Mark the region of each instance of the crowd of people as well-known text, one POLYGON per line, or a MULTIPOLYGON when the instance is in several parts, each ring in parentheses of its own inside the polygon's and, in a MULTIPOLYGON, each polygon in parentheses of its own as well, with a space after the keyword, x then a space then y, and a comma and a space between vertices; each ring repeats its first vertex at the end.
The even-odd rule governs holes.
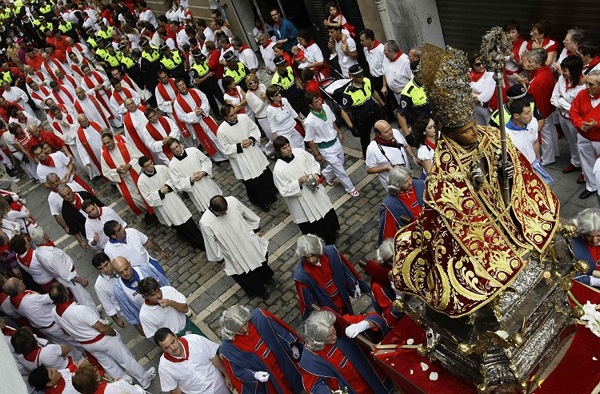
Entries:
MULTIPOLYGON (((272 26, 257 19, 253 34, 259 49, 257 54, 235 34, 221 10, 214 10, 209 21, 193 17, 185 0, 175 0, 167 13, 156 17, 144 1, 112 0, 110 4, 42 0, 8 3, 0 15, 2 41, 0 119, 2 174, 0 181, 1 259, 0 326, 30 391, 53 393, 145 393, 158 371, 141 367, 111 324, 124 328, 128 324, 163 350, 158 370, 162 392, 180 393, 240 391, 327 393, 347 388, 354 393, 390 393, 393 385, 353 340, 359 333, 377 342, 403 317, 392 302, 403 295, 390 283, 395 233, 421 216, 427 181, 440 179, 435 157, 441 130, 461 146, 469 145, 468 130, 446 130, 432 111, 421 72, 421 47, 403 51, 395 40, 380 43, 372 30, 354 31, 335 2, 327 4, 328 51, 316 44, 311 30, 299 30, 276 9, 270 11, 272 26), (185 296, 174 287, 160 261, 171 258, 163 243, 126 224, 91 186, 101 178, 115 185, 133 214, 144 215, 145 223, 168 226, 236 281, 247 296, 267 300, 276 278, 268 263, 268 240, 262 236, 259 216, 237 196, 226 196, 213 174, 213 165, 231 167, 231 174, 244 185, 249 203, 267 213, 280 195, 302 234, 296 245, 297 264, 293 274, 303 326, 300 333, 269 311, 236 305, 222 312, 222 345, 209 341, 193 322, 185 296), (359 142, 367 173, 376 174, 387 194, 381 205, 377 258, 363 264, 370 286, 335 245, 341 226, 325 187, 340 184, 352 199, 362 196, 346 172, 343 124, 359 142), (81 247, 95 250, 92 265, 99 271, 94 287, 101 309, 87 291, 88 281, 77 274, 74 261, 45 234, 17 192, 10 191, 21 177, 48 188, 49 211, 66 234, 74 236, 81 247), (370 294, 375 312, 355 315, 350 298, 370 294), (335 93, 324 89, 331 77, 347 80, 335 93), (187 197, 201 218, 198 222, 184 201, 187 197), (422 179, 412 179, 417 169, 422 179)), ((504 107, 499 109, 492 75, 477 52, 470 57, 471 103, 478 126, 499 126, 501 110, 508 135, 521 154, 546 184, 554 181, 543 167, 556 161, 559 130, 569 140, 570 164, 563 172, 583 171, 578 183, 587 183, 582 199, 599 190, 600 172, 596 116, 600 84, 598 49, 578 27, 568 31, 563 50, 549 36, 551 28, 547 21, 533 22, 530 41, 519 37, 519 23, 512 21, 503 26, 513 45, 504 70, 504 107)), ((582 227, 581 253, 595 255, 598 223, 582 227)), ((595 286, 598 277, 595 263, 580 280, 595 286)))

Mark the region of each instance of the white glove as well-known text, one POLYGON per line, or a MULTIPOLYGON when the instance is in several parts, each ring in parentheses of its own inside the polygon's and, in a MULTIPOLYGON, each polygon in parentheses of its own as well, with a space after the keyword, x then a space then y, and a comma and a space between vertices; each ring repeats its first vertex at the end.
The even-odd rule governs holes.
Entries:
POLYGON ((254 373, 254 375, 255 379, 263 383, 268 381, 270 375, 269 374, 269 373, 262 371, 258 371, 254 373))
POLYGON ((353 298, 358 298, 360 297, 362 293, 361 291, 359 282, 356 282, 355 285, 355 293, 353 298))
POLYGON ((354 338, 359 334, 363 332, 369 328, 369 322, 365 320, 358 323, 352 324, 348 326, 345 330, 345 333, 348 338, 354 338))
POLYGON ((404 297, 404 293, 401 291, 397 290, 395 286, 394 281, 391 281, 391 286, 394 292, 395 292, 396 300, 403 299, 404 297))
POLYGON ((293 345, 291 346, 292 356, 294 360, 299 360, 301 355, 300 352, 300 351, 297 345, 293 345))

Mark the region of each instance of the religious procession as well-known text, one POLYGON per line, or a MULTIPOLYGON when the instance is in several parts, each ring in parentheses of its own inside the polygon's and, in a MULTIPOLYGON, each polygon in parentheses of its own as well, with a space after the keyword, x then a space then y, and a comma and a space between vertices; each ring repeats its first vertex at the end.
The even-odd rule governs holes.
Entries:
POLYGON ((600 31, 589 16, 556 18, 524 4, 516 15, 498 12, 495 18, 453 13, 465 0, 417 2, 410 16, 394 2, 382 0, 374 11, 364 0, 297 4, 283 2, 172 0, 163 3, 132 0, 3 0, 0 17, 0 306, 2 393, 88 394, 413 393, 594 393, 600 391, 600 116, 600 31), (403 25, 391 19, 399 12, 403 25))

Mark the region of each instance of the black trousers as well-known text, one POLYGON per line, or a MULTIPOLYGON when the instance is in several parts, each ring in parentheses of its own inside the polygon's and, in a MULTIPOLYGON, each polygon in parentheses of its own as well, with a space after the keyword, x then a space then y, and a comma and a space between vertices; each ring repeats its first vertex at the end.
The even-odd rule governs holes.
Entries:
POLYGON ((216 78, 214 76, 207 79, 201 84, 197 86, 207 97, 209 101, 210 107, 216 117, 219 115, 219 108, 217 103, 217 99, 222 105, 224 103, 224 99, 222 90, 218 86, 216 78))
POLYGON ((177 231, 179 235, 195 247, 200 249, 204 251, 205 247, 203 237, 201 232, 192 217, 187 221, 180 225, 173 225, 172 227, 177 231))
POLYGON ((240 286, 249 297, 265 293, 265 282, 273 278, 274 274, 273 270, 268 265, 266 259, 261 266, 247 273, 232 275, 232 277, 240 286))

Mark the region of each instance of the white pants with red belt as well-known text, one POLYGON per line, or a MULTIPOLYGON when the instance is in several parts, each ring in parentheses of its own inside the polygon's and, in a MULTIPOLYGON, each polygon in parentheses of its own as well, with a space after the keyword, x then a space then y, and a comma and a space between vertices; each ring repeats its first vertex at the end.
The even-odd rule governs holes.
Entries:
POLYGON ((93 343, 87 344, 80 344, 83 348, 94 356, 102 366, 107 373, 114 379, 121 378, 125 375, 123 369, 127 370, 139 383, 143 387, 149 384, 150 378, 143 367, 138 363, 132 354, 123 343, 119 334, 117 332, 116 336, 105 336, 101 339, 93 343))

